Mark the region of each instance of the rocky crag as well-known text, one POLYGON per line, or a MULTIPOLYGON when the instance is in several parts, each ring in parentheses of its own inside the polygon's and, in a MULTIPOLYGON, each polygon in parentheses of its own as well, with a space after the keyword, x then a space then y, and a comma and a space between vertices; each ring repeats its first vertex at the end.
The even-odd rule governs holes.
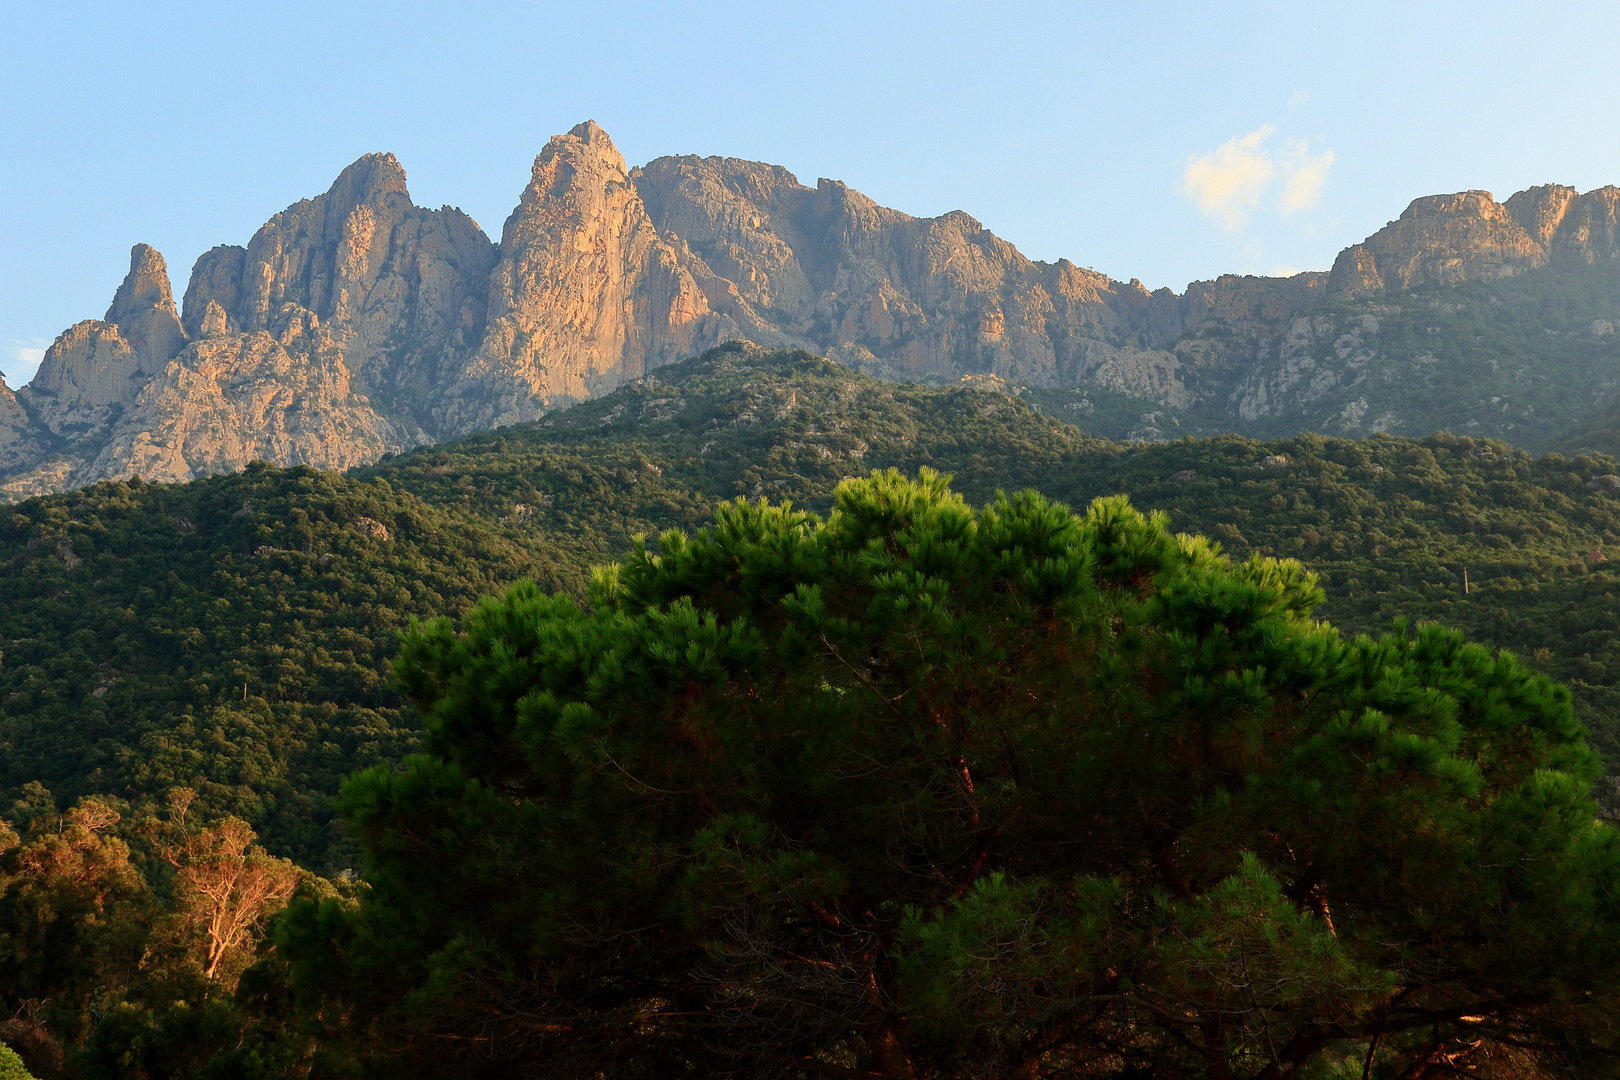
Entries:
POLYGON ((1398 220, 1340 255, 1331 271, 1276 278, 1224 276, 1177 293, 1117 281, 1069 262, 1033 262, 961 211, 924 219, 886 208, 832 179, 809 188, 781 167, 727 158, 664 157, 632 170, 599 126, 586 122, 547 143, 496 245, 460 210, 415 207, 393 155, 368 155, 347 168, 328 191, 273 216, 244 247, 218 246, 197 260, 178 310, 162 256, 141 244, 104 318, 77 323, 54 342, 33 382, 15 392, 0 383, 0 498, 15 498, 133 474, 166 482, 240 468, 253 459, 345 469, 399 449, 522 421, 603 393, 656 367, 730 339, 804 347, 891 381, 990 380, 1101 433, 1149 439, 1210 430, 1426 433, 1440 426, 1549 445, 1619 389, 1620 189, 1531 188, 1500 203, 1480 191, 1417 199, 1398 220))

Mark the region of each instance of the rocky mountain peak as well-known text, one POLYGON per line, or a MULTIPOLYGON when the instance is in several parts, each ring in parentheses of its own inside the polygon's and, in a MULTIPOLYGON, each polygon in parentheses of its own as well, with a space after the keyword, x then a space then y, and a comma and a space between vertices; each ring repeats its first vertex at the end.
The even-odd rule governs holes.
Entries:
POLYGON ((41 429, 32 441, 9 440, 16 446, 28 446, 42 456, 52 439, 104 438, 110 425, 134 403, 145 383, 160 372, 185 346, 187 338, 175 307, 165 261, 156 250, 142 243, 132 248, 130 268, 108 308, 105 320, 82 320, 57 337, 47 351, 33 380, 19 392, 18 400, 41 429))
MULTIPOLYGON (((992 377, 1039 392, 1080 386, 1149 408, 1226 410, 1245 423, 1319 400, 1342 381, 1364 380, 1387 303, 1376 294, 1502 278, 1549 265, 1577 266, 1620 259, 1620 190, 1541 185, 1500 202, 1478 189, 1415 199, 1395 221, 1341 254, 1332 271, 1279 278, 1223 275, 1176 292, 1118 281, 1065 260, 1035 263, 963 210, 922 218, 883 206, 841 181, 823 178, 809 188, 784 167, 724 157, 662 157, 632 170, 601 125, 586 120, 545 143, 495 246, 465 213, 414 206, 402 164, 390 153, 365 154, 344 169, 326 191, 273 215, 244 246, 220 245, 196 260, 178 318, 163 257, 141 244, 104 320, 79 323, 54 342, 32 384, 0 402, 0 497, 132 474, 173 481, 237 466, 253 457, 345 468, 393 449, 533 419, 728 340, 807 348, 881 378, 941 382, 992 377), (1370 313, 1345 334, 1319 302, 1360 298, 1370 313)), ((1337 423, 1386 430, 1396 413, 1350 398, 1337 423)))
MULTIPOLYGON (((615 164, 619 171, 626 171, 625 160, 607 133, 593 120, 586 120, 570 129, 566 136, 578 141, 588 150, 615 164)), ((552 139, 554 144, 558 139, 552 139)))
POLYGON ((1415 199, 1400 217, 1362 243, 1342 251, 1335 264, 1330 291, 1336 295, 1360 295, 1384 290, 1500 279, 1554 263, 1588 264, 1620 260, 1620 189, 1600 188, 1583 195, 1566 185, 1548 184, 1527 189, 1498 204, 1488 191, 1475 190, 1415 199))
POLYGON ((139 370, 144 375, 153 374, 184 347, 187 337, 175 305, 166 263, 161 254, 147 244, 136 244, 131 251, 130 269, 116 292, 103 321, 117 326, 121 335, 134 349, 140 361, 139 370))
POLYGON ((174 308, 172 289, 165 261, 160 253, 148 245, 139 242, 131 250, 130 269, 117 291, 103 321, 117 323, 131 315, 156 307, 174 308))
POLYGON ((550 140, 538 156, 518 205, 503 227, 498 263, 489 276, 487 325, 479 351, 464 367, 436 421, 440 428, 461 433, 534 418, 546 409, 603 393, 655 366, 698 351, 741 331, 777 343, 781 336, 756 317, 733 283, 720 279, 680 236, 662 232, 651 218, 617 148, 597 124, 590 120, 550 140))
POLYGON ((1389 289, 1407 290, 1427 285, 1454 285, 1466 281, 1487 281, 1509 276, 1546 264, 1549 254, 1546 245, 1535 238, 1489 191, 1473 190, 1448 194, 1427 196, 1413 200, 1401 217, 1363 242, 1340 253, 1330 277, 1330 292, 1341 295, 1362 295, 1389 289))
POLYGON ((205 253, 194 267, 185 300, 186 325, 194 338, 264 331, 281 340, 309 332, 310 347, 336 353, 368 398, 376 398, 420 433, 430 423, 436 394, 462 359, 476 348, 483 329, 488 272, 495 259, 493 246, 471 218, 456 209, 428 210, 412 205, 404 170, 394 154, 367 154, 346 168, 324 194, 295 203, 269 220, 245 247, 222 246, 205 253))
POLYGON ((1571 208, 1580 197, 1576 188, 1553 184, 1529 188, 1510 197, 1504 205, 1506 210, 1532 238, 1544 246, 1550 245, 1571 208))
POLYGON ((406 172, 393 153, 371 153, 363 156, 344 169, 322 198, 328 207, 327 219, 340 222, 358 206, 381 203, 390 195, 399 195, 409 204, 406 172))
POLYGON ((1439 218, 1475 217, 1488 220, 1505 220, 1511 217, 1504 208, 1494 200, 1491 192, 1482 190, 1470 190, 1461 192, 1421 197, 1413 200, 1398 219, 1403 221, 1439 218))
POLYGON ((609 187, 629 186, 629 175, 624 158, 604 131, 593 121, 585 121, 564 134, 552 137, 533 162, 530 182, 521 194, 519 203, 503 226, 502 245, 521 241, 521 237, 554 217, 554 204, 570 206, 572 212, 584 212, 609 196, 609 187))

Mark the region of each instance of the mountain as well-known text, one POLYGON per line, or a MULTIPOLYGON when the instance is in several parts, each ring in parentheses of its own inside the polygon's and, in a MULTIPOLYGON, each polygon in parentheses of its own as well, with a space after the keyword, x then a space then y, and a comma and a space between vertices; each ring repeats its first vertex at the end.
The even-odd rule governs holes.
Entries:
POLYGON ((42 783, 63 806, 88 793, 144 802, 183 784, 198 789, 204 810, 247 817, 275 851, 328 875, 355 866, 353 845, 332 822, 330 798, 354 768, 397 759, 416 745, 416 718, 387 683, 399 631, 416 617, 462 616, 479 598, 526 577, 550 590, 583 596, 592 567, 624 556, 636 535, 703 528, 721 499, 766 496, 825 512, 838 481, 877 468, 940 468, 973 505, 1028 486, 1075 506, 1122 491, 1141 509, 1167 511, 1176 529, 1211 535, 1236 559, 1256 554, 1296 557, 1324 576, 1322 616, 1350 631, 1386 632, 1397 617, 1442 620, 1566 680, 1612 775, 1620 775, 1620 572, 1604 553, 1620 551, 1620 465, 1601 455, 1533 457, 1503 442, 1454 436, 1347 439, 1309 435, 1264 443, 1233 435, 1135 446, 1093 438, 993 388, 887 384, 807 353, 732 343, 633 380, 601 398, 532 422, 395 455, 347 474, 265 466, 177 485, 116 480, 18 503, 0 521, 0 808, 42 783))
MULTIPOLYGON (((805 186, 782 167, 727 158, 665 157, 631 169, 603 130, 589 121, 547 143, 496 245, 460 210, 416 208, 393 155, 370 154, 344 170, 330 190, 273 216, 244 247, 218 246, 197 260, 178 310, 161 255, 141 244, 105 318, 76 324, 52 344, 33 383, 14 392, 0 386, 0 497, 15 498, 131 475, 170 482, 239 469, 254 459, 342 470, 409 448, 538 418, 730 339, 806 349, 883 379, 934 384, 987 377, 1103 436, 1146 440, 1230 430, 1268 438, 1309 430, 1348 435, 1456 430, 1547 449, 1613 399, 1620 377, 1620 189, 1531 188, 1500 203, 1480 191, 1417 199, 1398 220, 1341 254, 1330 272, 1279 278, 1224 276, 1177 293, 1117 281, 1067 261, 1033 262, 961 211, 923 219, 885 208, 835 180, 805 186)), ((1601 422, 1591 445, 1618 448, 1601 422)))

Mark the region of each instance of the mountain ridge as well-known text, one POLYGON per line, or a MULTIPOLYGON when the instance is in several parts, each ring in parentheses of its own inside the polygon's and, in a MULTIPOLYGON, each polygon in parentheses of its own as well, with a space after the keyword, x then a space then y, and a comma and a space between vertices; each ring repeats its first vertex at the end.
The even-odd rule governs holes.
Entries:
POLYGON ((1339 255, 1332 270, 1275 278, 1224 275, 1178 293, 1121 282, 1068 261, 1033 262, 961 210, 923 219, 881 206, 838 180, 805 185, 783 167, 723 157, 666 156, 631 169, 601 127, 590 120, 547 142, 496 244, 461 210, 415 207, 396 157, 369 153, 344 170, 328 191, 275 214, 245 246, 219 245, 197 259, 178 308, 161 254, 141 244, 105 317, 76 324, 53 342, 33 383, 0 393, 0 498, 15 498, 131 475, 172 482, 241 468, 254 459, 343 470, 403 449, 537 418, 730 339, 806 349, 883 379, 935 383, 989 376, 1048 395, 1069 387, 1111 397, 1113 410, 1064 416, 1110 436, 1152 439, 1229 429, 1264 434, 1311 429, 1346 435, 1454 427, 1540 446, 1608 401, 1620 383, 1620 351, 1595 328, 1620 320, 1620 189, 1542 185, 1499 202, 1480 190, 1416 199, 1399 218, 1339 255), (1500 376, 1503 329, 1491 321, 1495 293, 1528 276, 1574 283, 1591 294, 1593 348, 1519 349, 1500 376), (1461 318, 1478 342, 1442 376, 1424 325, 1377 337, 1392 312, 1444 304, 1466 286, 1480 309, 1461 318), (1451 403, 1436 387, 1465 391, 1451 403))

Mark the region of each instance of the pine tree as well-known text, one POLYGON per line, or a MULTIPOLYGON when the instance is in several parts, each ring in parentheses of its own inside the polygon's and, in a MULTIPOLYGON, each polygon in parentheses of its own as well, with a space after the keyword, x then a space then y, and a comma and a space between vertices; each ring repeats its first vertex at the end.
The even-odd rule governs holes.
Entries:
POLYGON ((933 473, 912 481, 892 472, 842 484, 828 519, 757 501, 727 504, 708 533, 668 533, 595 578, 588 609, 523 585, 483 604, 457 630, 445 619, 412 628, 396 676, 426 718, 425 754, 359 774, 345 787, 345 814, 369 855, 360 899, 294 903, 278 935, 311 1010, 399 1072, 451 1075, 924 1077, 1197 1076, 1275 1080, 1297 1073, 1417 1077, 1614 1071, 1610 1051, 1620 950, 1620 849, 1589 798, 1596 767, 1563 687, 1434 625, 1349 641, 1310 615, 1322 593, 1296 562, 1240 562, 1113 497, 1079 515, 1027 492, 974 513, 933 473))

